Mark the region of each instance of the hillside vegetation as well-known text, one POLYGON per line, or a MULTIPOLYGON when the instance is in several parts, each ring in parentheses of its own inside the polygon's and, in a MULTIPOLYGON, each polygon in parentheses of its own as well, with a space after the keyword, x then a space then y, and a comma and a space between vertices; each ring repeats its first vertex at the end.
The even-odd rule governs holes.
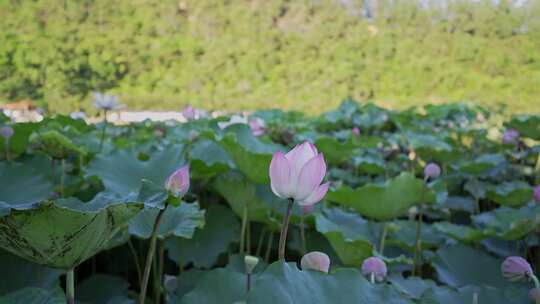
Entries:
POLYGON ((229 110, 279 107, 317 113, 334 107, 344 98, 371 100, 390 107, 403 107, 420 104, 467 100, 494 107, 507 104, 512 112, 537 112, 540 106, 540 1, 520 1, 520 6, 504 1, 369 1, 373 19, 362 14, 364 1, 326 0, 295 1, 281 0, 239 0, 229 1, 207 0, 134 0, 32 1, 0 0, 0 102, 30 99, 58 112, 90 108, 92 91, 96 90, 117 94, 132 108, 178 109, 188 102, 200 107, 229 110))

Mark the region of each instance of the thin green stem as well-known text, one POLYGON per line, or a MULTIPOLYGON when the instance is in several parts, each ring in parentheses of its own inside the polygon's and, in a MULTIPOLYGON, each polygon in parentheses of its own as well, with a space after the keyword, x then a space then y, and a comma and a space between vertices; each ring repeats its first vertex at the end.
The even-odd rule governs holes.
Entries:
POLYGON ((11 160, 10 154, 10 150, 9 143, 10 139, 5 139, 5 144, 4 142, 5 150, 5 157, 8 162, 11 160))
POLYGON ((155 290, 156 297, 155 298, 155 303, 160 303, 162 293, 163 289, 163 283, 164 263, 164 259, 165 247, 163 241, 159 241, 158 251, 159 255, 158 264, 157 278, 155 290))
POLYGON ((269 260, 272 248, 274 236, 274 232, 270 231, 268 238, 266 251, 265 254, 265 262, 268 263, 269 263, 269 260))
POLYGON ((530 277, 534 284, 536 292, 537 292, 536 304, 540 304, 540 283, 537 277, 533 274, 531 274, 530 277))
POLYGON ((280 235, 278 254, 279 260, 285 260, 285 253, 286 241, 290 219, 290 217, 294 201, 294 199, 290 198, 288 204, 286 212, 284 217, 280 235))
POLYGON ((425 192, 427 185, 427 177, 424 177, 424 181, 422 187, 419 206, 418 205, 419 214, 417 222, 415 245, 414 257, 412 275, 417 275, 417 270, 421 276, 421 269, 419 268, 419 264, 421 260, 421 227, 423 219, 423 214, 421 209, 424 199, 425 192))
POLYGON ((259 239, 257 244, 257 248, 256 251, 255 256, 260 256, 260 255, 263 245, 264 238, 266 235, 267 230, 264 227, 259 235, 259 239))
POLYGON ((99 148, 99 152, 101 152, 103 147, 105 137, 106 133, 107 125, 108 125, 107 118, 107 110, 104 110, 104 117, 103 124, 104 124, 101 135, 99 148))
POLYGON ((370 282, 373 284, 375 284, 375 274, 376 273, 372 272, 370 274, 370 282))
POLYGON ((382 233, 379 246, 379 251, 381 255, 384 255, 385 243, 388 231, 388 224, 386 221, 384 224, 382 233))
POLYGON ((246 229, 246 254, 250 255, 251 253, 251 225, 249 219, 247 220, 246 229))
POLYGON ((246 275, 246 293, 249 293, 251 288, 251 275, 252 274, 248 273, 246 275))
POLYGON ((142 279, 141 268, 138 255, 131 241, 131 239, 128 239, 128 246, 133 257, 136 268, 139 286, 141 285, 142 279))
POLYGON ((60 185, 60 195, 62 198, 66 196, 64 195, 65 175, 65 159, 62 159, 61 162, 61 168, 60 185))
POLYGON ((70 304, 75 304, 75 293, 74 274, 74 270, 73 268, 69 270, 68 270, 66 274, 66 293, 67 303, 70 304))
POLYGON ((301 245, 302 255, 305 255, 307 252, 307 246, 306 241, 305 230, 304 215, 302 214, 300 218, 300 229, 301 245))
POLYGON ((540 184, 540 153, 538 153, 538 157, 537 157, 535 169, 536 173, 535 183, 536 185, 540 184))
POLYGON ((141 287, 141 291, 139 297, 139 304, 144 304, 146 296, 150 272, 154 255, 156 249, 157 233, 162 217, 164 213, 165 209, 161 209, 158 213, 154 224, 151 236, 150 244, 150 248, 148 249, 146 261, 143 276, 141 287))
POLYGON ((241 226, 240 237, 240 245, 239 252, 241 255, 245 253, 245 243, 247 223, 248 211, 247 204, 245 204, 243 210, 242 222, 241 226))

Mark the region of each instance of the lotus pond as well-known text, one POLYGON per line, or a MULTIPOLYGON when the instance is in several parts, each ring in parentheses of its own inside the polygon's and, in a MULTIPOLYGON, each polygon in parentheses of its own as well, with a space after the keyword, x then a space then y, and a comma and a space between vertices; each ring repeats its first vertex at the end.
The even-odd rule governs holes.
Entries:
POLYGON ((504 304, 540 303, 536 275, 540 275, 540 167, 540 115, 521 115, 503 119, 481 108, 458 104, 395 111, 347 100, 337 109, 315 117, 296 112, 265 110, 242 116, 211 118, 188 111, 188 122, 146 122, 116 125, 104 121, 95 125, 65 116, 46 117, 40 122, 15 123, 0 113, 0 287, 0 303, 217 303, 277 303, 504 304))

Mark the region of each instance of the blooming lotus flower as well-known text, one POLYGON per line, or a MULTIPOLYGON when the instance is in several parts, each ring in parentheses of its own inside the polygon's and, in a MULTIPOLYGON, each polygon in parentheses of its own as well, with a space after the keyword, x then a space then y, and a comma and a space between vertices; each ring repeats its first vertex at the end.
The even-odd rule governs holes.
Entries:
POLYGON ((190 186, 189 166, 187 165, 180 168, 171 174, 167 179, 165 183, 165 187, 168 191, 172 192, 174 196, 179 197, 183 197, 187 192, 190 186))
POLYGON ((99 109, 107 111, 113 110, 117 110, 121 109, 125 107, 125 105, 119 103, 118 100, 118 96, 110 95, 103 94, 99 92, 95 92, 94 95, 94 106, 99 109))
POLYGON ((78 111, 70 113, 70 118, 75 119, 73 120, 77 120, 79 119, 83 120, 87 117, 86 116, 85 112, 81 111, 78 111))
POLYGON ((524 258, 517 256, 513 256, 506 258, 503 262, 501 266, 501 271, 504 277, 511 281, 515 281, 524 280, 528 279, 533 273, 531 266, 524 258))
POLYGON ((301 266, 302 270, 307 270, 307 269, 324 272, 324 273, 328 273, 330 265, 330 261, 329 256, 322 252, 315 251, 306 254, 302 257, 301 262, 301 266))
POLYGON ((513 144, 517 143, 518 140, 520 135, 518 131, 514 129, 507 129, 503 134, 503 138, 502 140, 504 144, 513 144))
POLYGON ((183 109, 182 113, 183 117, 187 120, 189 120, 194 119, 196 115, 195 114, 195 109, 191 106, 193 105, 189 104, 183 109))
POLYGON ((538 185, 534 188, 534 198, 537 203, 540 203, 540 184, 538 185))
POLYGON ((365 259, 362 265, 361 270, 363 274, 370 277, 372 282, 377 281, 383 281, 387 274, 387 268, 385 262, 381 259, 377 257, 372 257, 365 259))
POLYGON ((265 132, 265 121, 258 117, 255 117, 249 121, 249 125, 253 135, 256 136, 260 136, 264 134, 265 132))
POLYGON ((224 129, 230 126, 230 125, 239 124, 248 124, 248 120, 247 117, 242 116, 238 115, 233 115, 228 122, 218 122, 218 126, 220 129, 224 129))
POLYGON ((13 136, 14 132, 13 128, 9 127, 10 126, 6 126, 1 128, 0 129, 0 136, 1 136, 6 140, 10 139, 13 136))
POLYGON ((429 163, 424 169, 424 176, 427 178, 435 178, 439 177, 441 173, 441 169, 440 168, 437 164, 433 163, 429 163))
POLYGON ((318 153, 317 148, 312 144, 308 142, 304 142, 285 154, 278 150, 273 156, 269 170, 272 191, 279 197, 287 199, 294 199, 300 206, 307 205, 312 205, 320 201, 325 195, 328 190, 329 184, 328 182, 321 185, 326 173, 326 164, 322 153, 318 153))
POLYGON ((352 132, 355 136, 359 136, 360 134, 360 129, 358 127, 354 127, 352 128, 352 132))

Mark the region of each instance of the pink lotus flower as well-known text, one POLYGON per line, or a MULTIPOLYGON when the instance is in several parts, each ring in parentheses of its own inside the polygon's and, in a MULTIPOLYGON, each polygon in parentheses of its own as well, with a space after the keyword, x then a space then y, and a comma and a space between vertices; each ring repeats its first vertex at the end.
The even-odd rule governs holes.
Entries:
POLYGON ((427 178, 435 178, 439 177, 441 173, 441 169, 440 168, 437 164, 433 163, 429 163, 424 169, 424 176, 427 178))
POLYGON ((179 197, 183 197, 187 192, 190 186, 189 166, 187 165, 180 168, 171 174, 167 179, 165 183, 165 187, 168 191, 172 192, 174 196, 179 197))
POLYGON ((502 140, 504 144, 513 144, 517 143, 518 140, 520 135, 518 131, 514 129, 509 129, 504 132, 502 140))
POLYGON ((381 259, 377 257, 371 257, 364 260, 363 264, 361 269, 363 274, 370 277, 372 282, 377 281, 383 281, 387 274, 387 268, 385 262, 381 259))
POLYGON ((354 127, 352 128, 352 132, 355 136, 359 136, 360 134, 360 129, 358 127, 354 127))
POLYGON ((195 118, 195 109, 191 106, 193 105, 189 104, 183 109, 182 113, 183 117, 187 120, 190 120, 195 118))
POLYGON ((304 142, 285 154, 278 150, 273 156, 269 170, 272 191, 279 197, 287 199, 294 199, 300 206, 307 205, 312 205, 320 201, 326 194, 329 186, 328 182, 321 185, 326 173, 326 164, 322 153, 319 153, 314 145, 308 142, 304 142))
POLYGON ((265 125, 264 120, 258 117, 255 117, 249 121, 249 126, 254 136, 260 136, 264 134, 265 132, 265 125))
POLYGON ((306 254, 302 257, 301 262, 301 266, 302 270, 307 270, 307 269, 319 271, 326 273, 328 273, 330 265, 330 261, 329 256, 322 252, 315 251, 306 254))
POLYGON ((513 256, 506 258, 503 262, 501 266, 501 271, 504 277, 511 281, 515 281, 524 280, 528 279, 533 273, 533 271, 529 263, 524 258, 517 256, 513 256))
POLYGON ((534 188, 534 198, 537 203, 540 203, 540 184, 538 185, 534 188))

